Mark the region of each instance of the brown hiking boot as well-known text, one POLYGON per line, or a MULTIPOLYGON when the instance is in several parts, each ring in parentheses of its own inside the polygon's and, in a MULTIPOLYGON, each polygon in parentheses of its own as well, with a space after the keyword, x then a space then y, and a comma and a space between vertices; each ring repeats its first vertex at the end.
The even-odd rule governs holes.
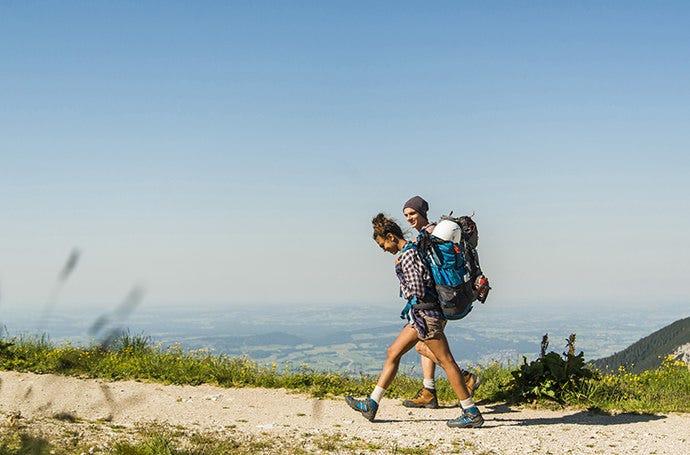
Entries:
POLYGON ((464 370, 462 370, 462 372, 467 388, 471 395, 475 384, 475 380, 476 378, 473 374, 468 371, 464 370))
POLYGON ((417 408, 431 408, 433 409, 438 408, 438 403, 437 399, 436 390, 432 389, 422 388, 414 399, 410 399, 404 400, 402 404, 406 407, 417 408))
POLYGON ((477 389, 482 382, 482 378, 478 376, 465 370, 461 370, 469 393, 471 398, 473 398, 475 390, 477 389))

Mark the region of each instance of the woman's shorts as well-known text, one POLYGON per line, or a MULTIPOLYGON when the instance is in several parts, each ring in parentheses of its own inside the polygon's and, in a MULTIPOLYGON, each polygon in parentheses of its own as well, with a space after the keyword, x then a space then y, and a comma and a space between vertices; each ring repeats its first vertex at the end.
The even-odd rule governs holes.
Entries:
POLYGON ((416 310, 426 325, 426 330, 418 326, 418 324, 413 320, 417 318, 411 318, 410 324, 417 332, 419 339, 423 341, 425 340, 439 338, 443 333, 447 320, 444 318, 439 318, 427 315, 425 311, 421 310, 416 310))

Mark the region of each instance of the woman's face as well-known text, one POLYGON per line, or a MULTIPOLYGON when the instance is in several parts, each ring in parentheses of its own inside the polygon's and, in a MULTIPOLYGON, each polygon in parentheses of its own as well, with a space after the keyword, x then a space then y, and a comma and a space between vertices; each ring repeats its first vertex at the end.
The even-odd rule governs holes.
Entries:
POLYGON ((392 254, 396 254, 400 251, 397 240, 392 234, 387 234, 385 237, 378 235, 375 238, 376 243, 385 251, 392 254))
POLYGON ((428 220, 415 210, 412 208, 408 207, 403 210, 403 213, 411 227, 419 231, 428 224, 428 220))

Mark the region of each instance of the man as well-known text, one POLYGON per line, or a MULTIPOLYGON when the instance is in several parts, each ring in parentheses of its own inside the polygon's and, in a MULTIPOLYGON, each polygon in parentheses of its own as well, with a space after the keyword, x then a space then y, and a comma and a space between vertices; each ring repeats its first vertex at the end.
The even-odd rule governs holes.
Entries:
MULTIPOLYGON (((438 408, 438 403, 435 386, 435 371, 437 360, 427 346, 423 343, 418 343, 415 347, 421 357, 421 362, 423 377, 423 386, 420 390, 415 398, 404 400, 403 405, 407 407, 420 408, 438 408)), ((414 196, 405 203, 403 209, 403 213, 410 226, 419 232, 424 230, 430 233, 432 233, 436 223, 430 223, 427 217, 429 206, 427 202, 419 196, 414 196)), ((465 379, 466 384, 471 396, 473 396, 474 392, 481 382, 481 378, 465 370, 461 370, 465 379)))

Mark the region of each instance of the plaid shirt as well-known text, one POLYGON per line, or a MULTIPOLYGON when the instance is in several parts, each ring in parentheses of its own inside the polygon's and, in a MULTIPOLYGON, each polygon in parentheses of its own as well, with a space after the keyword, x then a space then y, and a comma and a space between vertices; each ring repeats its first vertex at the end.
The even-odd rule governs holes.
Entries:
POLYGON ((408 301, 416 295, 419 300, 424 297, 427 289, 432 287, 433 283, 431 275, 427 267, 422 260, 419 254, 415 248, 410 248, 403 251, 396 259, 395 264, 395 270, 400 282, 400 287, 402 295, 408 301))

